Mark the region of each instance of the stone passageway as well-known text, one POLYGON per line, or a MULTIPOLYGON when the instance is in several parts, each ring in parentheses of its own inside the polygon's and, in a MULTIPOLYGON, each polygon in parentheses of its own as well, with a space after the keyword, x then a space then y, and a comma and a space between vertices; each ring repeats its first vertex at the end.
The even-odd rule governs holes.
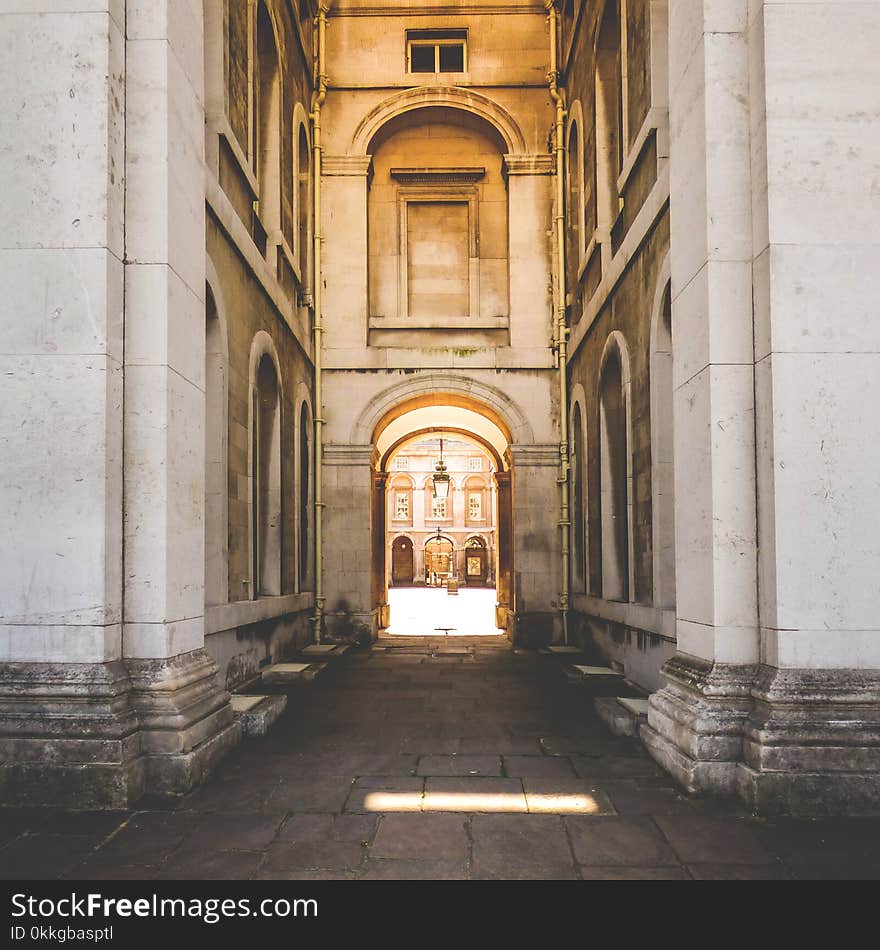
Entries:
POLYGON ((880 818, 808 822, 757 820, 729 801, 689 799, 679 794, 634 741, 611 737, 595 715, 586 688, 567 683, 556 659, 511 649, 500 641, 385 640, 372 650, 356 652, 334 661, 323 678, 292 690, 287 710, 267 739, 244 741, 205 787, 176 803, 145 803, 129 814, 0 811, 0 870, 6 878, 218 878, 503 879, 880 878, 880 818))

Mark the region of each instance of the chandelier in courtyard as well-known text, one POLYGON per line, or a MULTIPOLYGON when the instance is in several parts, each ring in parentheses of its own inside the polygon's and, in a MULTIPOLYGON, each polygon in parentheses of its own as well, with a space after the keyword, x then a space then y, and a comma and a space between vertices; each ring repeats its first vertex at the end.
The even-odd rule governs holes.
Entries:
POLYGON ((450 481, 450 477, 447 471, 447 466, 443 459, 443 440, 441 436, 440 443, 440 457, 435 466, 435 470, 433 476, 433 488, 434 498, 439 501, 445 501, 448 497, 450 481))

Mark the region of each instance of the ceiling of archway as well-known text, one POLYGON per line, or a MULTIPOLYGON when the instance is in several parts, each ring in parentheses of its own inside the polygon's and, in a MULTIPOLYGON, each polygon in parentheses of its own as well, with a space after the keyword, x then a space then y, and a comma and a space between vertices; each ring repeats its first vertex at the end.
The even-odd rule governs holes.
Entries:
POLYGON ((470 433, 476 441, 489 445, 502 460, 508 448, 508 441, 500 428, 484 416, 474 411, 462 407, 448 406, 425 406, 407 412, 392 420, 382 431, 376 440, 376 447, 380 458, 384 457, 393 446, 410 436, 427 431, 439 431, 446 430, 455 431, 459 438, 461 433, 470 433))

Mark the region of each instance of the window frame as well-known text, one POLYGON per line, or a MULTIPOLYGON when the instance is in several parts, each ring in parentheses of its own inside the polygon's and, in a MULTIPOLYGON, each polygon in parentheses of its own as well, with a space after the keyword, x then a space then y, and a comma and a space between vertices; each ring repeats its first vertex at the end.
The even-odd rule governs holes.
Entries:
POLYGON ((464 74, 469 71, 468 41, 468 30, 429 31, 414 30, 406 32, 406 60, 405 64, 407 74, 431 76, 443 73, 457 75, 464 74), (412 69, 412 49, 415 47, 423 48, 434 47, 434 71, 412 69), (440 53, 440 48, 462 47, 462 70, 441 70, 440 53))

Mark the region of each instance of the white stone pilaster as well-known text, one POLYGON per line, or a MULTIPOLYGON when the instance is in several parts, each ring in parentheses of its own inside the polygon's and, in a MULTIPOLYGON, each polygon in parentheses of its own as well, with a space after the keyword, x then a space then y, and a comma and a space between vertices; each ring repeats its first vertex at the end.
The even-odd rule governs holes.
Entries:
POLYGON ((132 700, 139 715, 147 788, 158 793, 181 793, 200 781, 223 753, 241 737, 225 693, 216 683, 216 666, 204 651, 205 558, 204 541, 205 460, 205 131, 203 25, 201 5, 170 1, 129 0, 126 51, 126 198, 124 615, 123 652, 133 686, 132 700))
POLYGON ((665 667, 669 685, 653 697, 645 738, 651 752, 688 788, 732 791, 744 717, 750 708, 748 693, 758 656, 756 499, 755 492, 754 379, 752 297, 751 145, 747 0, 724 2, 671 0, 669 7, 671 254, 673 313, 674 438, 678 656, 665 667))

